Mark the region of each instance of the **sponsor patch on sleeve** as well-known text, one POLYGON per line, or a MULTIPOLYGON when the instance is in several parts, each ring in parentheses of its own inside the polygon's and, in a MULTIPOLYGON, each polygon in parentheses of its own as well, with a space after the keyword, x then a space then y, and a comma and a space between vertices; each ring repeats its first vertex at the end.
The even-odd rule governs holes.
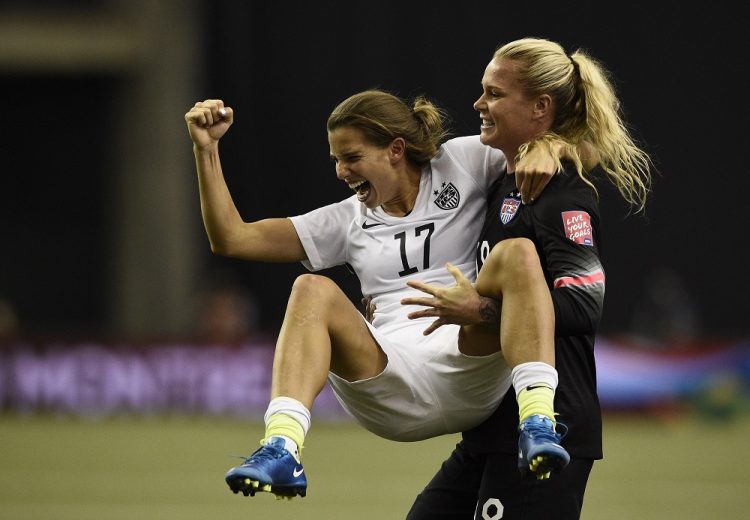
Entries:
POLYGON ((584 211, 563 211, 561 215, 566 236, 572 241, 581 245, 592 246, 594 245, 590 214, 584 211))

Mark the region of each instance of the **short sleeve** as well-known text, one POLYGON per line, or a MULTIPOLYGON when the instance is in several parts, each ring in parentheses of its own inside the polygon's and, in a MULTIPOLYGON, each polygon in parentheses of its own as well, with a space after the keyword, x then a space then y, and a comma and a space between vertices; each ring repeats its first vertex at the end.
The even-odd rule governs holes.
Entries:
POLYGON ((305 267, 312 271, 316 271, 343 264, 347 261, 348 231, 359 212, 361 205, 354 196, 343 201, 325 206, 302 215, 290 217, 305 250, 308 260, 302 262, 305 267))

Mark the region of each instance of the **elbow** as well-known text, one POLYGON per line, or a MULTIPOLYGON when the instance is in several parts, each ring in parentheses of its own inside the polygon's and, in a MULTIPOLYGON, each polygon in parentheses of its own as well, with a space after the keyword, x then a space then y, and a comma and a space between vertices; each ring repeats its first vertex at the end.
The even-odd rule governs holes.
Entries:
POLYGON ((231 247, 229 245, 226 241, 220 241, 213 239, 209 240, 211 252, 216 255, 220 256, 229 257, 233 256, 231 247))
POLYGON ((216 244, 212 243, 210 245, 211 252, 215 255, 222 256, 227 256, 224 249, 216 244))

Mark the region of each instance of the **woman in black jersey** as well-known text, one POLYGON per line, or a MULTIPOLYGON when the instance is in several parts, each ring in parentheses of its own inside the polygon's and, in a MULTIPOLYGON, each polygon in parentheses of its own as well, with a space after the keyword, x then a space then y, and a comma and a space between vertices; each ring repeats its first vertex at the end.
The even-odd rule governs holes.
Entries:
MULTIPOLYGON (((500 254, 504 248, 531 249, 538 255, 552 295, 555 313, 555 364, 559 380, 553 399, 558 421, 568 427, 562 443, 572 460, 557 476, 541 481, 526 472, 526 459, 519 459, 518 408, 516 397, 510 391, 491 418, 478 427, 463 433, 463 439, 413 504, 407 520, 436 519, 579 519, 586 485, 594 461, 602 457, 601 415, 596 389, 594 342, 603 304, 605 276, 600 259, 601 240, 596 180, 608 178, 635 211, 643 210, 651 183, 651 161, 632 139, 620 115, 618 100, 602 66, 581 49, 568 56, 559 44, 543 39, 527 38, 508 43, 496 51, 482 78, 483 93, 474 105, 482 120, 481 142, 502 150, 508 159, 507 170, 492 187, 486 221, 477 248, 477 267, 481 269, 488 256, 500 254), (536 139, 535 146, 544 146, 548 138, 561 138, 571 144, 567 160, 534 205, 522 204, 514 176, 515 162, 528 151, 528 141, 536 139), (580 150, 595 158, 587 169, 582 163, 580 150)), ((472 323, 496 331, 502 315, 492 280, 498 274, 490 268, 479 271, 475 286, 454 268, 455 287, 416 286, 432 297, 411 299, 403 303, 425 305, 425 309, 410 315, 438 317, 428 333, 446 323, 472 323)))

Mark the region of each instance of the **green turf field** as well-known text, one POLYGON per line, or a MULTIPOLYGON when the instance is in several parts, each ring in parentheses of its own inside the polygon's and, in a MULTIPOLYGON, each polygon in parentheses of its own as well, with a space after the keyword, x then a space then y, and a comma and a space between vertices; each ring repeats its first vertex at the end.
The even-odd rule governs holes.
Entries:
MULTIPOLYGON (((415 496, 456 442, 455 435, 409 445, 382 440, 352 424, 314 423, 303 456, 310 485, 307 498, 278 501, 266 493, 250 498, 232 494, 223 481, 224 472, 238 461, 229 455, 251 452, 261 433, 259 424, 227 419, 191 418, 119 418, 96 421, 49 417, 0 415, 0 519, 6 520, 231 519, 402 519, 415 496)), ((725 424, 679 419, 660 421, 606 416, 605 460, 595 465, 582 518, 612 520, 733 519, 750 518, 750 417, 725 424)))

